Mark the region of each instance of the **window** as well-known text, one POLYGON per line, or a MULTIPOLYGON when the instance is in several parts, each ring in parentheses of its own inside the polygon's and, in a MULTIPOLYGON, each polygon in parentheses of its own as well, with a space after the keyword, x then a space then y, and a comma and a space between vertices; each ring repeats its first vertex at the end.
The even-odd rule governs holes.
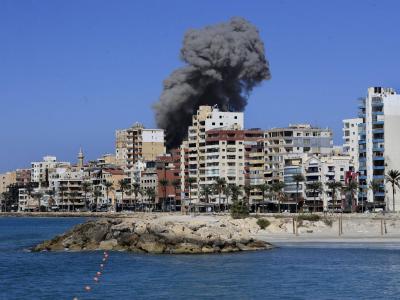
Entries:
POLYGON ((237 116, 234 116, 234 119, 237 119, 237 116))
POLYGON ((223 126, 223 123, 221 121, 220 126, 223 126))

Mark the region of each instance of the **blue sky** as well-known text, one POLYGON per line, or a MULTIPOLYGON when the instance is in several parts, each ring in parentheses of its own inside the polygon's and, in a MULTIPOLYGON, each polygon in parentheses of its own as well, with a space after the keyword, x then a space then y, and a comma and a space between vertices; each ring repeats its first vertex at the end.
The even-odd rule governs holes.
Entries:
POLYGON ((79 147, 83 146, 87 159, 94 159, 102 154, 114 152, 114 133, 116 128, 126 128, 137 120, 149 127, 155 126, 151 104, 157 101, 161 91, 163 79, 182 64, 179 60, 179 52, 184 32, 189 29, 225 21, 234 16, 242 16, 258 27, 265 46, 273 78, 253 91, 245 115, 246 127, 270 128, 301 122, 334 129, 335 143, 341 143, 341 119, 356 116, 357 98, 364 95, 368 86, 388 86, 400 89, 400 28, 398 20, 400 1, 210 1, 24 1, 2 0, 0 4, 0 172, 23 167, 47 154, 54 154, 61 160, 75 160, 79 147))

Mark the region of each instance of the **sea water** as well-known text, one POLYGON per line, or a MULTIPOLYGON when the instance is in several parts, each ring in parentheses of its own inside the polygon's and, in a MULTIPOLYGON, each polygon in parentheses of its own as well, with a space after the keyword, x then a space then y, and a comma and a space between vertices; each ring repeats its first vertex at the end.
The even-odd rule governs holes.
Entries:
POLYGON ((27 250, 32 246, 67 230, 74 225, 86 221, 80 218, 0 218, 0 299, 81 299, 273 299, 400 299, 400 251, 398 245, 372 244, 345 245, 325 244, 313 244, 298 246, 292 244, 267 251, 228 254, 194 255, 151 255, 120 252, 110 252, 102 270, 103 252, 46 252, 34 253, 27 250), (102 271, 97 284, 93 279, 98 271, 102 271), (90 291, 85 290, 86 285, 90 287, 90 291))

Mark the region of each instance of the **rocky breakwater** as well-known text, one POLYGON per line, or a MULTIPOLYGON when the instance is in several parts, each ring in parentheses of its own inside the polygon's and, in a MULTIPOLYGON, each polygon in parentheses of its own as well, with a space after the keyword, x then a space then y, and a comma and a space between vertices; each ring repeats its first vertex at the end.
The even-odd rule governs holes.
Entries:
POLYGON ((33 251, 58 251, 67 250, 76 251, 109 250, 154 253, 185 254, 212 253, 221 253, 269 249, 273 247, 268 243, 251 238, 259 229, 255 219, 234 220, 229 217, 214 217, 200 216, 196 217, 186 216, 144 216, 126 219, 101 219, 87 222, 76 226, 66 233, 44 242, 34 247, 33 251))

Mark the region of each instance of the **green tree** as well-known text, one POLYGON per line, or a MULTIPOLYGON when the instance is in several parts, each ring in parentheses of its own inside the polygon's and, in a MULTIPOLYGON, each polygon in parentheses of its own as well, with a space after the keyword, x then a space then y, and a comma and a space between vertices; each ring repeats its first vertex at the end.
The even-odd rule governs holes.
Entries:
POLYGON ((74 191, 70 193, 70 200, 72 204, 72 211, 75 211, 75 203, 79 201, 78 200, 80 195, 80 193, 76 191, 74 191))
POLYGON ((140 192, 141 187, 139 183, 136 182, 132 184, 132 191, 135 196, 135 211, 136 209, 137 204, 138 200, 137 202, 138 199, 137 199, 140 192))
POLYGON ((99 187, 97 186, 96 186, 93 192, 93 195, 95 199, 96 207, 96 211, 97 211, 99 206, 98 202, 98 198, 102 196, 102 193, 99 187))
POLYGON ((315 182, 312 182, 307 185, 308 189, 312 191, 313 195, 313 212, 315 212, 318 210, 316 204, 316 197, 319 196, 323 189, 323 187, 322 183, 318 181, 313 181, 315 182))
POLYGON ((299 200, 298 198, 299 194, 299 189, 300 183, 305 181, 305 179, 303 175, 301 174, 294 174, 292 178, 293 180, 296 184, 296 206, 295 210, 297 214, 298 210, 298 206, 299 200))
POLYGON ((283 188, 285 187, 285 183, 281 182, 273 182, 271 186, 271 191, 274 196, 275 199, 278 200, 278 211, 280 214, 281 210, 281 200, 282 200, 284 195, 283 188))
POLYGON ((208 185, 205 185, 201 186, 201 188, 200 195, 204 197, 205 201, 205 203, 209 203, 209 197, 212 192, 212 190, 208 185))
POLYGON ((385 176, 388 183, 390 183, 392 188, 392 207, 394 213, 395 211, 395 199, 396 187, 400 188, 400 171, 398 170, 389 170, 388 174, 385 176))
POLYGON ((91 190, 92 186, 90 182, 89 181, 86 181, 82 182, 82 190, 84 194, 85 207, 87 211, 89 207, 88 198, 87 200, 87 195, 91 190))
MULTIPOLYGON (((356 181, 351 180, 346 184, 344 185, 342 190, 347 194, 350 195, 351 209, 352 213, 354 211, 354 207, 355 205, 354 201, 355 197, 355 194, 358 188, 358 185, 356 181)), ((343 208, 343 205, 342 206, 343 208)))
POLYGON ((121 210, 123 210, 124 206, 124 193, 128 191, 130 186, 129 182, 125 177, 124 179, 120 179, 118 182, 119 189, 121 192, 121 210))
POLYGON ((146 189, 146 194, 149 200, 152 204, 151 204, 154 208, 155 202, 156 193, 155 188, 151 187, 146 189))
POLYGON ((109 192, 113 190, 113 183, 109 181, 105 181, 104 183, 104 187, 105 187, 106 191, 107 205, 109 202, 109 192))
MULTIPOLYGON (((248 208, 250 205, 250 201, 251 191, 255 188, 249 184, 246 184, 243 188, 244 191, 246 196, 246 204, 248 208)), ((241 203, 244 204, 244 201, 241 203)))
POLYGON ((191 209, 191 205, 192 197, 191 192, 193 184, 197 182, 195 178, 193 177, 188 177, 186 181, 187 184, 189 189, 189 212, 191 209))
MULTIPOLYGON (((262 198, 263 208, 265 204, 265 194, 270 190, 270 186, 268 184, 264 183, 262 184, 257 186, 257 189, 261 192, 262 198)), ((255 207, 255 208, 257 212, 257 207, 255 207)))
POLYGON ((174 211, 176 211, 176 205, 177 191, 180 187, 181 186, 181 182, 180 179, 174 179, 171 183, 174 188, 174 211))
POLYGON ((165 211, 166 202, 167 194, 166 196, 167 192, 167 188, 169 184, 169 181, 167 179, 163 178, 159 180, 159 184, 161 185, 163 192, 163 200, 161 204, 162 204, 162 211, 165 211))
POLYGON ((381 187, 382 183, 376 180, 372 180, 371 182, 370 180, 368 187, 373 193, 373 203, 375 209, 376 201, 376 193, 378 193, 381 189, 381 187))
POLYGON ((225 212, 229 204, 229 198, 232 194, 231 187, 228 183, 227 186, 226 184, 223 190, 223 194, 225 195, 226 201, 225 205, 224 206, 224 210, 225 212))
POLYGON ((243 218, 249 215, 248 207, 244 205, 243 204, 243 199, 239 199, 242 195, 242 189, 241 187, 234 184, 230 184, 230 188, 232 196, 232 204, 230 210, 231 216, 234 218, 243 218))
POLYGON ((342 187, 342 183, 334 180, 327 182, 326 185, 331 192, 332 196, 332 208, 334 208, 334 204, 336 200, 336 195, 337 191, 341 189, 342 187))
POLYGON ((226 186, 226 182, 225 178, 221 177, 220 177, 216 179, 214 183, 215 189, 218 194, 218 211, 221 211, 221 196, 224 191, 224 187, 226 186))
POLYGON ((41 209, 41 198, 43 197, 43 193, 39 191, 33 193, 34 199, 35 197, 38 203, 38 210, 40 213, 41 209))

